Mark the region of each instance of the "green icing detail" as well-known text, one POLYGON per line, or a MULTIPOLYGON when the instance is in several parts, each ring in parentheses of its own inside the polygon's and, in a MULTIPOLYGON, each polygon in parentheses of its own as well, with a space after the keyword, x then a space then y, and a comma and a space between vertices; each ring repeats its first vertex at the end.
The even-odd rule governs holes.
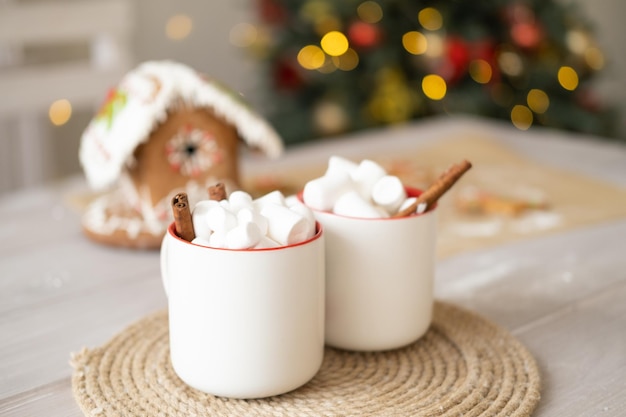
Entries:
POLYGON ((127 93, 121 90, 120 90, 114 88, 109 91, 105 100, 95 117, 95 120, 99 122, 104 120, 107 130, 110 130, 116 116, 125 106, 127 102, 127 93))

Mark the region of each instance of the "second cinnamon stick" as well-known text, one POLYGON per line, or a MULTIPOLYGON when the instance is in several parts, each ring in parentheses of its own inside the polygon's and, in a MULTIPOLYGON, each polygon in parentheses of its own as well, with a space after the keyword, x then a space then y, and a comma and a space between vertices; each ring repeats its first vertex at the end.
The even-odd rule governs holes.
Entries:
POLYGON ((211 200, 220 201, 226 199, 226 194, 225 185, 222 183, 217 183, 217 184, 208 188, 209 199, 211 200))
POLYGON ((446 192, 453 186, 464 173, 472 167, 472 165, 468 160, 463 160, 462 162, 454 165, 445 172, 425 191, 418 197, 415 202, 406 208, 391 217, 403 217, 408 216, 416 212, 416 211, 421 204, 425 204, 425 211, 431 206, 446 192))

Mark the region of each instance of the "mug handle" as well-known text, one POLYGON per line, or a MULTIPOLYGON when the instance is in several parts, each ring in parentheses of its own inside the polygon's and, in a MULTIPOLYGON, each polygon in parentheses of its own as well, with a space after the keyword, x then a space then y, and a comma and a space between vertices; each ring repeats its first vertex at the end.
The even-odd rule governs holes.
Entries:
POLYGON ((169 272, 168 265, 168 244, 169 240, 168 235, 167 229, 163 238, 160 251, 160 261, 161 277, 164 290, 166 297, 170 296, 169 295, 169 279, 168 270, 169 272))

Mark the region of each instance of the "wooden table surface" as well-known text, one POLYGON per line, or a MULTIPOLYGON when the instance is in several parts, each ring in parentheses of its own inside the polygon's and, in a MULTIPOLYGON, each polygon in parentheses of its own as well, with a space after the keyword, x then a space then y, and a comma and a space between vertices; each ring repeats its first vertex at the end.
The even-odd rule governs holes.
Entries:
MULTIPOLYGON (((147 314, 167 306, 161 286, 157 252, 138 252, 99 246, 88 241, 80 232, 79 213, 68 204, 68 196, 86 189, 81 176, 40 188, 7 194, 0 198, 0 407, 1 416, 82 416, 71 394, 69 352, 101 345, 122 329, 147 314)), ((544 236, 533 237, 448 257, 437 262, 436 297, 472 309, 509 330, 532 352, 539 365, 543 381, 542 398, 535 416, 621 416, 626 414, 626 206, 623 217, 544 236)), ((250 155, 242 162, 245 174, 263 173, 269 169, 285 169, 305 163, 325 163, 331 153, 351 157, 402 144, 428 144, 470 131, 490 135, 531 160, 579 173, 626 188, 626 147, 546 130, 518 131, 502 124, 470 118, 430 120, 393 129, 356 134, 349 137, 290 148, 284 158, 272 164, 250 155)))

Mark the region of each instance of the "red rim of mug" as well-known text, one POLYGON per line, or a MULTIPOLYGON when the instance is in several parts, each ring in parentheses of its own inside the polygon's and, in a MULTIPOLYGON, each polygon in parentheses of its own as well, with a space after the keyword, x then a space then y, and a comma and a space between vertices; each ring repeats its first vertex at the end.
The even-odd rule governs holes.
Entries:
POLYGON ((310 242, 320 238, 323 232, 322 227, 320 223, 316 221, 316 233, 310 238, 304 241, 293 244, 280 246, 276 247, 255 249, 251 248, 247 249, 238 249, 222 248, 210 247, 192 243, 183 239, 176 234, 175 229, 175 223, 173 222, 168 226, 167 231, 170 235, 179 241, 185 243, 202 248, 227 251, 234 252, 258 252, 267 251, 282 250, 296 247, 300 246, 305 245, 310 242))

